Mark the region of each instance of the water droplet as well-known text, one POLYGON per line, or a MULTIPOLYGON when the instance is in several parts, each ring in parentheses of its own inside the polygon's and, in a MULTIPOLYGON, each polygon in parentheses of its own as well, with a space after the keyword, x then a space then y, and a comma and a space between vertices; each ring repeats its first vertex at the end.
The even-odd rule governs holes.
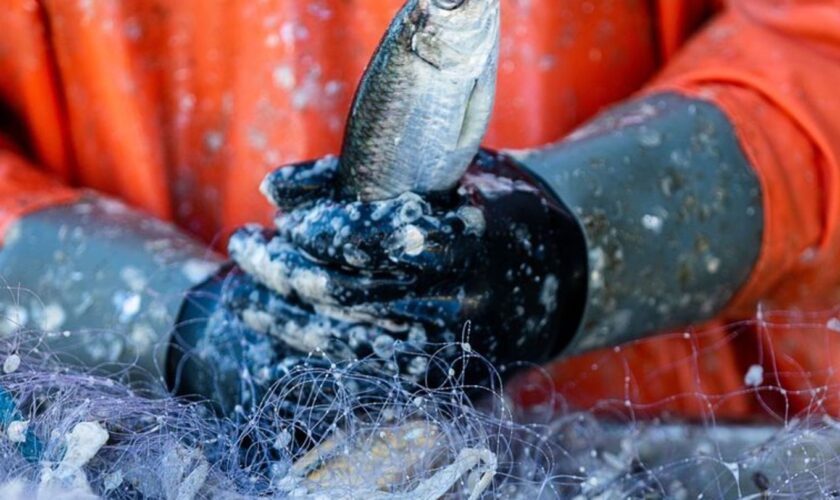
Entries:
POLYGON ((470 206, 465 206, 458 209, 456 213, 457 217, 462 220, 465 226, 464 233, 468 235, 472 234, 480 237, 485 232, 486 224, 484 214, 480 209, 470 206))
POLYGON ((662 229, 663 223, 662 218, 656 215, 647 214, 642 217, 642 225, 647 229, 655 233, 660 233, 662 229))
POLYGON ((20 357, 16 354, 10 354, 6 359, 3 364, 3 373, 9 374, 15 372, 19 367, 21 363, 20 357))
POLYGON ((412 223, 418 219, 423 215, 423 208, 419 201, 415 199, 407 199, 401 207, 398 212, 395 224, 399 225, 412 223))
POLYGON ((28 429, 29 424, 29 420, 17 420, 9 423, 7 429, 7 436, 10 441, 16 443, 24 443, 26 440, 26 433, 28 429))
POLYGON ((286 429, 282 429, 277 435, 274 440, 273 447, 278 450, 286 449, 292 440, 292 436, 286 429))
POLYGON ((427 342, 427 337, 425 329, 420 325, 413 325, 409 331, 407 338, 410 343, 416 346, 421 347, 427 342))
POLYGON ((745 385, 752 387, 760 386, 763 382, 763 376, 764 370, 761 365, 753 364, 749 368, 745 375, 744 380, 745 385))
POLYGON ((706 259, 706 267, 707 271, 711 274, 715 274, 719 270, 721 262, 719 258, 712 256, 708 256, 706 259))
POLYGON ((375 339, 372 346, 375 354, 383 359, 389 359, 393 357, 395 352, 395 346, 394 348, 395 341, 391 336, 382 334, 375 339))
POLYGON ((658 130, 643 126, 639 128, 638 135, 638 140, 640 144, 644 147, 648 147, 650 148, 659 146, 662 142, 662 134, 658 130))
POLYGON ((342 249, 343 255, 347 263, 353 266, 363 268, 370 262, 370 257, 367 253, 355 246, 347 242, 342 249))
POLYGON ((428 362, 426 358, 419 356, 412 358, 407 369, 410 374, 418 377, 422 375, 426 372, 428 366, 428 362))

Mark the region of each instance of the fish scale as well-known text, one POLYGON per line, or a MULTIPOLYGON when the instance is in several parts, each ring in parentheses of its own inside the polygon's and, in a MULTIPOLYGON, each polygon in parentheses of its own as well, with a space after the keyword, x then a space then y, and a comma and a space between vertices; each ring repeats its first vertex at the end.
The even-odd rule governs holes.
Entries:
POLYGON ((373 56, 357 90, 346 129, 339 165, 339 178, 345 195, 369 201, 391 198, 408 191, 423 193, 448 190, 455 185, 477 152, 487 128, 494 99, 499 40, 499 0, 465 0, 456 6, 448 6, 441 0, 409 0, 395 17, 373 56))

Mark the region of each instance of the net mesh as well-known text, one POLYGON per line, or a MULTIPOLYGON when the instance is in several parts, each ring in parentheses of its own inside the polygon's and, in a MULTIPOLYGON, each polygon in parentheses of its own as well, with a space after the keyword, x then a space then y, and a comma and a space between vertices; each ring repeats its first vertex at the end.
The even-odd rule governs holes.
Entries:
MULTIPOLYGON (((463 354, 444 383, 432 389, 398 380, 373 378, 356 364, 337 364, 316 356, 279 379, 255 409, 239 409, 232 418, 218 418, 205 405, 166 396, 163 386, 139 391, 126 382, 126 376, 107 378, 63 364, 40 342, 45 332, 10 329, 0 343, 0 406, 3 418, 0 440, 0 495, 4 498, 47 496, 130 498, 188 498, 254 496, 302 497, 322 495, 381 498, 419 497, 592 498, 762 498, 774 496, 825 498, 840 495, 840 422, 835 421, 838 385, 835 370, 840 322, 837 310, 805 313, 759 311, 754 320, 662 336, 588 354, 544 367, 525 367, 524 374, 503 385, 501 374, 461 342, 455 345, 463 354), (464 362, 485 365, 493 381, 485 387, 465 387, 460 377, 464 362)), ((6 310, 5 321, 16 321, 6 310)))

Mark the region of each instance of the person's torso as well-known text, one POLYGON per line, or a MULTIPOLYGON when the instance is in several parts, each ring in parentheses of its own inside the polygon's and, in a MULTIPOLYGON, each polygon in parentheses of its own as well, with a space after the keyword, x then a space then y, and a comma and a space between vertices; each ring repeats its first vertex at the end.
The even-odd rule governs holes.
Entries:
MULTIPOLYGON (((105 1, 81 2, 17 0, 17 10, 4 16, 0 32, 0 54, 22 46, 15 58, 0 58, 0 70, 18 77, 0 84, 0 95, 30 124, 30 142, 38 160, 71 182, 115 194, 208 240, 221 241, 229 229, 249 221, 268 221, 272 211, 256 192, 265 173, 282 164, 337 152, 354 89, 364 67, 401 0, 231 1, 105 1), (40 66, 51 78, 21 94, 22 87, 40 66)), ((493 148, 535 146, 556 140, 603 107, 633 93, 656 71, 663 53, 663 7, 658 2, 641 0, 503 0, 503 25, 496 106, 485 144, 493 148)), ((691 15, 699 19, 702 10, 695 7, 691 15)))

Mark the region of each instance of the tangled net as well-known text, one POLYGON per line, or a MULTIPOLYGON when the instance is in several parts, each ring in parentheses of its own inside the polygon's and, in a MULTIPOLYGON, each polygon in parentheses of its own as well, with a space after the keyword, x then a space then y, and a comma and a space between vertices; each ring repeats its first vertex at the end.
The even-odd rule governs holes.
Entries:
MULTIPOLYGON (((526 408, 514 404, 491 366, 467 349, 460 362, 485 364, 493 382, 485 387, 464 387, 454 369, 446 383, 432 389, 407 385, 404 380, 372 378, 356 365, 337 365, 321 359, 297 367, 278 380, 254 410, 239 409, 232 418, 219 418, 203 404, 168 397, 162 386, 139 389, 117 379, 83 372, 61 363, 37 341, 41 332, 23 331, 5 336, 0 344, 0 427, 0 497, 5 498, 360 498, 679 498, 764 498, 777 495, 799 498, 840 496, 840 424, 819 408, 830 386, 810 391, 813 403, 807 412, 779 414, 759 425, 717 423, 713 411, 701 422, 640 418, 642 404, 622 401, 626 412, 574 411, 558 400, 526 408)), ((745 390, 771 389, 758 373, 745 373, 745 390)), ((821 319, 807 324, 830 336, 838 333, 821 319)), ((694 361, 704 353, 693 352, 694 361)))

